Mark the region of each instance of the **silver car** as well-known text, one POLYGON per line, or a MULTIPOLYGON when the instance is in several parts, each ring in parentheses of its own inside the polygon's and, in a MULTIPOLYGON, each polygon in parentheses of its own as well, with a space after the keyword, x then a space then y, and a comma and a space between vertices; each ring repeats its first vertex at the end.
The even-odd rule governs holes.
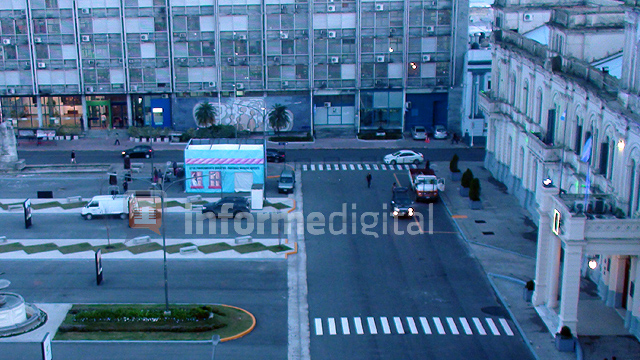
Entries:
POLYGON ((414 126, 411 131, 413 140, 425 140, 427 136, 427 132, 425 127, 423 126, 414 126))
POLYGON ((442 125, 436 125, 434 131, 434 139, 445 139, 449 136, 448 135, 446 128, 442 125))
POLYGON ((400 150, 394 153, 386 155, 383 159, 384 163, 393 165, 396 164, 418 164, 425 160, 423 154, 415 152, 411 150, 400 150))

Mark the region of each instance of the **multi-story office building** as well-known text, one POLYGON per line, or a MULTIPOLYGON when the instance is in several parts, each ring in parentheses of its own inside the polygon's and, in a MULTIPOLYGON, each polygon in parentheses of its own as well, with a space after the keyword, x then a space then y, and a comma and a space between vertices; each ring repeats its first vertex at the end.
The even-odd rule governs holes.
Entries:
MULTIPOLYGON (((580 334, 580 320, 601 320, 581 318, 579 311, 581 280, 592 279, 602 301, 621 315, 620 325, 624 325, 630 333, 640 338, 640 287, 634 285, 640 283, 640 243, 637 236, 640 225, 640 117, 638 43, 640 11, 634 1, 628 8, 619 3, 589 1, 578 4, 572 3, 549 10, 548 40, 543 44, 523 35, 524 31, 508 26, 495 32, 491 91, 480 96, 480 105, 489 120, 485 165, 530 211, 538 225, 534 304, 552 333, 567 325, 575 334, 580 334), (622 51, 624 55, 621 81, 591 64, 622 51)), ((508 19, 523 19, 530 13, 535 18, 542 15, 530 2, 528 10, 511 9, 504 2, 498 15, 508 19), (519 11, 517 18, 507 15, 519 11)))
POLYGON ((293 119, 288 129, 309 131, 325 127, 341 127, 350 132, 366 129, 400 129, 416 125, 447 124, 449 94, 461 81, 467 33, 468 2, 464 0, 323 0, 317 1, 283 0, 7 0, 0 2, 0 89, 3 119, 20 128, 48 127, 64 124, 81 125, 85 128, 145 125, 172 127, 178 130, 196 126, 193 113, 199 103, 210 102, 217 108, 218 122, 235 124, 240 129, 261 130, 265 112, 276 103, 286 105, 293 119))

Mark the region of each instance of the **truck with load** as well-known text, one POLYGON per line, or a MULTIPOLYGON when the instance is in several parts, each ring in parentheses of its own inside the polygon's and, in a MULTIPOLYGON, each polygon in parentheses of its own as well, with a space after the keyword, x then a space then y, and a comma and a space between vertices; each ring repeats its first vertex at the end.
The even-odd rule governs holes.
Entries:
POLYGON ((94 196, 91 200, 81 211, 81 215, 87 220, 91 219, 98 216, 118 216, 123 219, 127 219, 129 212, 129 195, 101 195, 99 196, 94 196))
POLYGON ((428 168, 426 169, 409 169, 409 175, 413 190, 415 191, 417 200, 432 200, 437 201, 439 197, 439 191, 445 191, 445 182, 443 178, 437 178, 433 169, 428 168))

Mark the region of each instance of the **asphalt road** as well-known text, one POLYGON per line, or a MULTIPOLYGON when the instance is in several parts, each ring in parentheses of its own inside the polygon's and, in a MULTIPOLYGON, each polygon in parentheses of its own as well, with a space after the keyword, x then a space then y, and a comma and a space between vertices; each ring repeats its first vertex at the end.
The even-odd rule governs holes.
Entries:
MULTIPOLYGON (((169 297, 170 303, 217 303, 233 305, 246 309, 256 316, 257 324, 252 333, 240 339, 220 344, 216 351, 216 359, 285 359, 287 355, 287 287, 286 264, 282 261, 226 261, 222 260, 168 261, 169 297)), ((3 277, 11 280, 11 291, 21 294, 28 301, 34 303, 164 303, 164 295, 162 262, 153 260, 103 260, 104 283, 97 287, 95 281, 95 266, 92 261, 70 260, 53 261, 30 260, 26 261, 0 261, 0 272, 6 272, 3 277)), ((195 359, 211 359, 211 347, 199 344, 134 343, 98 344, 85 344, 53 342, 54 359, 83 360, 91 353, 91 359, 137 359, 172 360, 182 358, 195 359)), ((1 343, 0 359, 21 359, 18 346, 1 343)))
MULTIPOLYGON (((457 319, 462 317, 472 324, 472 318, 508 318, 507 312, 497 300, 478 262, 458 237, 441 202, 433 206, 433 234, 400 234, 411 226, 415 231, 415 222, 406 218, 398 222, 398 231, 394 230, 393 220, 383 206, 388 203, 392 182, 408 185, 406 172, 374 171, 371 190, 366 188, 365 171, 310 171, 303 174, 304 208, 306 217, 313 212, 324 214, 328 221, 329 214, 341 211, 342 205, 346 203, 347 219, 344 223, 336 218, 324 223, 333 224, 335 231, 346 225, 345 234, 333 235, 327 231, 321 235, 306 234, 308 292, 311 335, 311 354, 313 359, 344 359, 346 353, 350 359, 475 359, 532 359, 520 336, 498 336, 466 335, 457 319), (378 224, 367 231, 378 233, 378 237, 364 234, 360 216, 365 210, 378 214, 378 224), (426 335, 418 321, 419 317, 424 317, 431 322, 432 334, 426 335), (456 320, 460 335, 453 334, 444 320, 448 317, 456 320), (437 334, 432 317, 440 318, 446 331, 444 335, 437 334), (372 334, 367 322, 369 316, 376 322, 378 334, 372 334), (412 334, 407 318, 411 316, 420 334, 412 334), (381 317, 387 317, 391 334, 386 334, 381 317), (398 317, 406 334, 401 335, 393 318, 398 317), (351 214, 354 204, 358 218, 354 225, 351 214), (322 335, 318 334, 316 319, 322 322, 322 335), (363 322, 360 336, 355 317, 363 322), (349 335, 345 334, 344 320, 348 323, 349 335), (333 318, 336 326, 332 329, 329 318, 333 318), (388 220, 386 232, 382 219, 388 220)), ((425 215, 429 213, 428 204, 419 204, 417 210, 425 215)), ((428 232, 429 226, 427 220, 421 228, 428 232)), ((374 219, 370 216, 365 222, 372 225, 374 219)))
MULTIPOLYGON (((342 149, 338 150, 326 149, 287 149, 286 154, 287 162, 309 163, 314 162, 381 162, 385 154, 393 153, 392 149, 342 149)), ((458 154, 461 161, 482 161, 484 157, 484 149, 459 148, 455 149, 435 149, 413 148, 413 150, 421 152, 432 161, 449 161, 454 153, 458 154)), ((26 160, 27 165, 46 164, 69 164, 69 152, 60 150, 42 151, 31 151, 19 150, 19 157, 26 160)), ((115 151, 76 150, 78 164, 122 164, 123 160, 119 152, 115 151)), ((147 169, 153 161, 156 166, 164 164, 168 161, 175 161, 180 162, 184 161, 184 151, 180 150, 157 150, 153 159, 134 158, 131 162, 139 162, 148 163, 147 169)), ((281 146, 273 146, 273 148, 284 148, 281 146)))

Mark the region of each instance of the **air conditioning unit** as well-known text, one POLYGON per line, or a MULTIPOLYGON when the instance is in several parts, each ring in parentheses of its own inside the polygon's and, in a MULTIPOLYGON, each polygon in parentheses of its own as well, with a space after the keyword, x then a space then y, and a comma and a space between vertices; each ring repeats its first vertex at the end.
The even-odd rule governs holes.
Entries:
POLYGON ((435 28, 434 30, 434 26, 427 26, 426 29, 427 32, 434 32, 435 28))
POLYGON ((137 91, 138 89, 138 85, 132 85, 130 86, 131 90, 132 91, 137 91))
POLYGON ((432 1, 431 4, 433 6, 437 6, 437 1, 432 1))
POLYGON ((11 43, 11 39, 5 38, 6 39, 2 39, 2 44, 5 45, 10 45, 11 43))
POLYGON ((242 83, 237 83, 235 88, 238 90, 243 90, 244 88, 244 84, 242 83))
POLYGON ((330 12, 335 12, 336 10, 336 6, 334 5, 328 5, 327 7, 327 11, 330 12))
POLYGON ((186 39, 187 35, 186 33, 180 33, 179 36, 179 38, 186 39))
POLYGON ((83 8, 82 10, 81 8, 81 13, 84 14, 91 14, 91 9, 89 8, 83 8))
POLYGON ((204 58, 197 58, 197 63, 204 63, 204 58))
POLYGON ((287 13, 287 9, 286 5, 281 5, 281 13, 285 14, 287 13))
POLYGON ((34 37, 34 43, 42 43, 42 38, 40 37, 34 37))
POLYGON ((92 86, 87 86, 85 90, 86 90, 87 93, 93 93, 94 89, 94 87, 92 86))
POLYGON ((46 68, 46 63, 42 62, 38 62, 37 64, 37 68, 42 69, 46 68))
POLYGON ((335 31, 328 31, 328 38, 336 38, 337 34, 337 32, 335 31))
POLYGON ((289 38, 289 34, 286 32, 280 32, 280 38, 283 39, 287 39, 289 38))
POLYGON ((87 42, 91 41, 91 37, 88 35, 82 35, 81 37, 81 41, 83 42, 87 42))
POLYGON ((209 82, 208 85, 209 88, 214 88, 216 87, 216 83, 214 82, 209 82))
POLYGON ((289 82, 287 81, 282 81, 282 87, 287 87, 289 86, 289 82))
POLYGON ((408 100, 405 104, 405 107, 407 110, 412 108, 412 103, 409 101, 408 100))
POLYGON ((15 92, 15 89, 11 88, 9 89, 7 89, 7 94, 15 94, 16 90, 15 92))
POLYGON ((280 58, 278 57, 273 57, 273 61, 277 63, 281 62, 280 61, 280 58))
POLYGON ((187 60, 187 58, 177 58, 177 61, 180 63, 185 63, 187 60))
POLYGON ((383 11, 384 9, 384 4, 376 4, 375 6, 375 10, 378 11, 383 11))
POLYGON ((140 40, 143 41, 148 41, 149 39, 149 35, 147 34, 141 34, 140 36, 140 40))
POLYGON ((523 20, 527 22, 529 22, 533 20, 533 15, 531 14, 524 14, 523 16, 523 20))
POLYGON ((384 63, 385 61, 385 56, 383 55, 379 55, 381 56, 376 56, 376 62, 379 63, 384 63))
POLYGON ((330 60, 332 64, 338 64, 340 62, 340 58, 337 56, 332 56, 330 60))
POLYGON ((245 34, 241 34, 237 36, 237 39, 240 40, 247 40, 247 35, 245 34))
POLYGON ((324 102, 324 107, 327 108, 331 107, 332 103, 331 105, 331 102, 324 102))
POLYGON ((431 60, 431 55, 425 54, 423 55, 422 56, 422 62, 430 62, 431 60))
POLYGON ((87 61, 88 65, 94 65, 95 63, 95 61, 93 60, 89 60, 87 61))
POLYGON ((233 64, 234 63, 234 59, 232 58, 227 58, 227 62, 230 64, 233 64))

